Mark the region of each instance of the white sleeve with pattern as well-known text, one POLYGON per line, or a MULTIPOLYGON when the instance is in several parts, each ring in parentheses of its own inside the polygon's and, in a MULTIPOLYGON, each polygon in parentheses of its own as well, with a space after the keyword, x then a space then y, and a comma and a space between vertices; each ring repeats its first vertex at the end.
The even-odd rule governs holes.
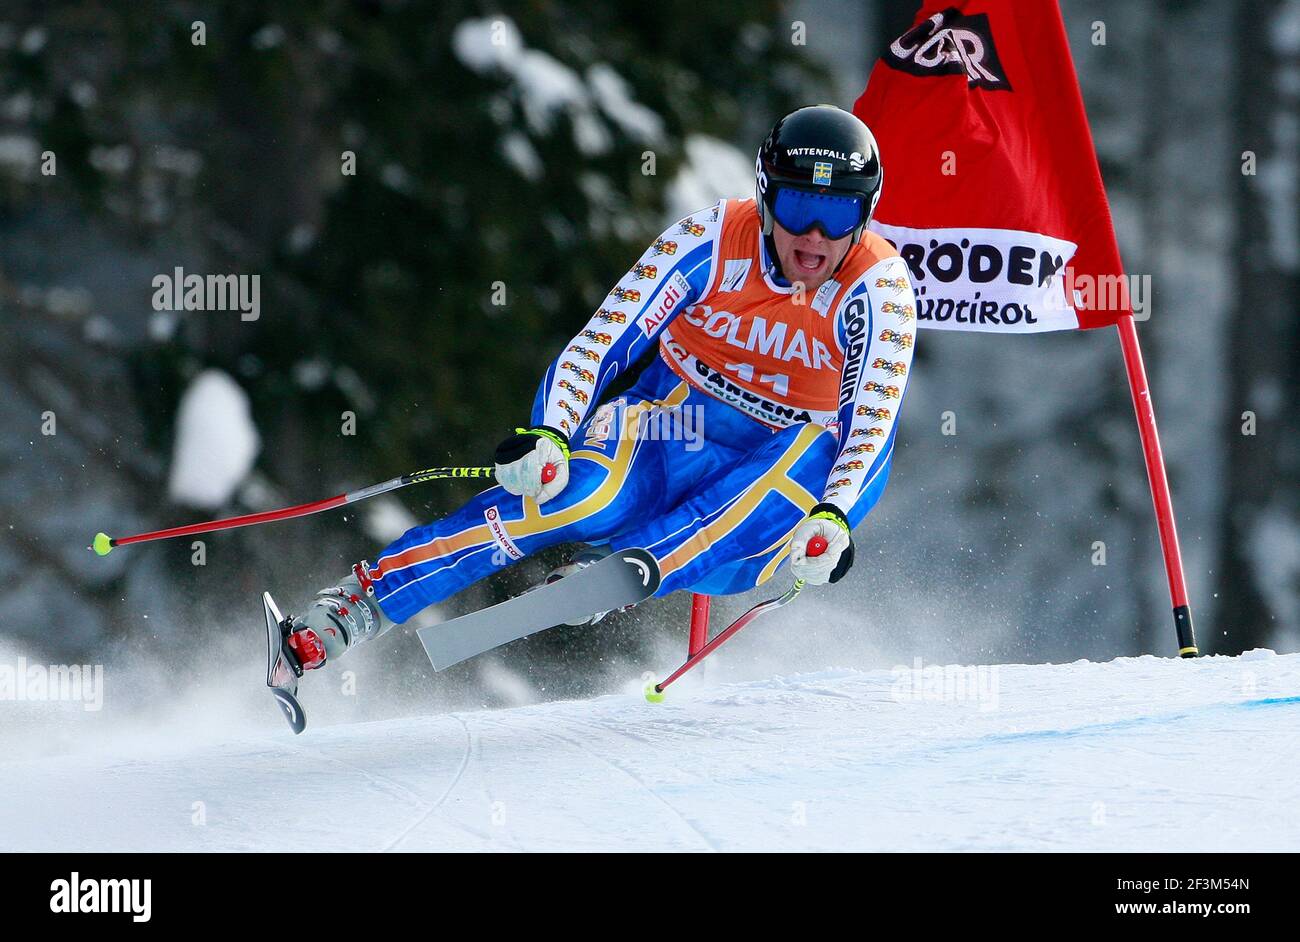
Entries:
POLYGON ((552 364, 542 382, 534 406, 532 420, 535 425, 548 425, 572 435, 591 410, 607 384, 658 343, 659 334, 678 312, 702 295, 709 283, 725 208, 725 201, 680 220, 662 233, 612 289, 600 308, 552 364))
POLYGON ((845 355, 838 409, 840 450, 823 492, 823 500, 833 504, 846 515, 867 489, 871 489, 871 503, 878 497, 880 488, 872 486, 886 467, 894 445, 898 413, 904 397, 912 360, 916 330, 916 301, 904 261, 896 256, 879 261, 850 286, 836 311, 837 329, 845 355))

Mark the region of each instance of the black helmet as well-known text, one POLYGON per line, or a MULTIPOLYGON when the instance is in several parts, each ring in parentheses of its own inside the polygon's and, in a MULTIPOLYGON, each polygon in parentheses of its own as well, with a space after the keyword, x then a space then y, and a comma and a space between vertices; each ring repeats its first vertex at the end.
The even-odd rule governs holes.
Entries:
POLYGON ((861 197, 862 215, 852 230, 853 244, 857 243, 876 206, 882 188, 883 174, 878 147, 869 128, 854 115, 831 105, 816 105, 798 109, 778 121, 760 147, 756 163, 757 201, 764 235, 770 237, 775 219, 774 205, 778 191, 786 188, 818 194, 861 197))

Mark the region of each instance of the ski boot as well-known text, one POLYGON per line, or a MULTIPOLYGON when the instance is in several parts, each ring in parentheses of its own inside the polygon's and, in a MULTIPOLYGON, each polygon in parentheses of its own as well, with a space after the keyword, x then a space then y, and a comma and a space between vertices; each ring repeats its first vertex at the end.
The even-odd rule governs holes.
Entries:
POLYGON ((353 572, 337 585, 321 591, 312 605, 304 615, 284 617, 269 592, 264 592, 262 597, 268 642, 268 664, 267 685, 295 734, 303 733, 306 725, 306 716, 297 698, 298 682, 304 671, 320 668, 331 658, 338 657, 353 645, 386 632, 392 625, 374 600, 372 585, 364 562, 353 567, 353 572))
POLYGON ((320 591, 311 606, 304 614, 291 618, 286 643, 302 671, 316 669, 358 644, 384 634, 393 624, 384 614, 375 599, 365 564, 359 564, 338 584, 320 591))

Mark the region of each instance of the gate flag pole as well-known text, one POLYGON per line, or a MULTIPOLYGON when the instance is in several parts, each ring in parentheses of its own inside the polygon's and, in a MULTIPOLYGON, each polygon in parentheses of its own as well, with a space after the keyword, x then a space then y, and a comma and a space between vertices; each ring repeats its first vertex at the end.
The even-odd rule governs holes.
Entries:
POLYGON ((1157 523, 1178 642, 1180 658, 1195 657, 1199 653, 1190 610, 1169 485, 1155 418, 1153 405, 1133 315, 1127 312, 1119 317, 1116 324, 1120 339, 1130 391, 1134 406, 1157 523))

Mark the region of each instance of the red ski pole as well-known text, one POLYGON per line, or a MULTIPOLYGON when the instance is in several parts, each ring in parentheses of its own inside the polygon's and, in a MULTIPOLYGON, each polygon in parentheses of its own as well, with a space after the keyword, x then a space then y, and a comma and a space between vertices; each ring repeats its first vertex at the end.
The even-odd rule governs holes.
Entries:
POLYGON ((325 499, 289 507, 116 538, 111 538, 103 532, 97 533, 91 546, 98 555, 105 556, 116 546, 199 534, 306 516, 363 500, 416 483, 447 478, 484 478, 492 475, 493 467, 443 467, 415 471, 387 481, 325 499))
MULTIPOLYGON (((693 652, 681 666, 662 682, 646 686, 645 695, 649 702, 662 702, 664 690, 687 672, 696 666, 730 638, 758 617, 782 607, 795 599, 805 586, 805 581, 797 579, 788 591, 781 596, 762 602, 750 609, 697 651, 693 652)), ((821 555, 827 549, 827 542, 822 536, 815 536, 808 541, 807 556, 814 557, 821 555)))

